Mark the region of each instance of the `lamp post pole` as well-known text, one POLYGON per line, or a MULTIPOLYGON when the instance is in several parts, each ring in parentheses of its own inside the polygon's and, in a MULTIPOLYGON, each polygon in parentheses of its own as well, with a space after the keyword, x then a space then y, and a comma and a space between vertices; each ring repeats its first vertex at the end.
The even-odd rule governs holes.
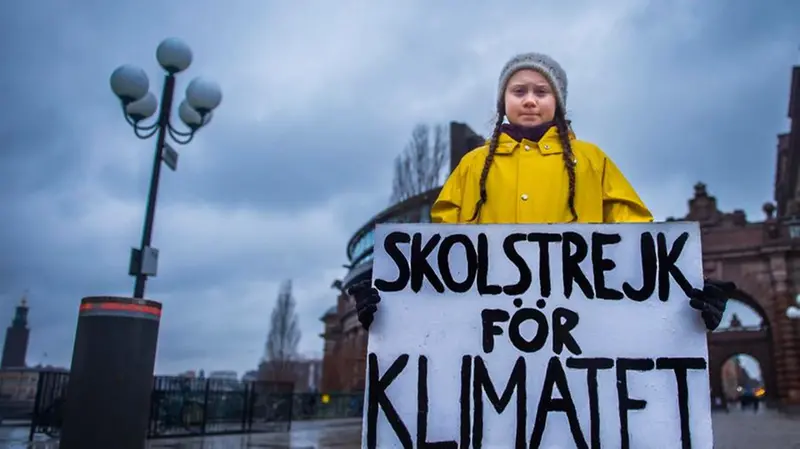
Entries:
POLYGON ((111 73, 111 88, 120 101, 126 121, 131 125, 136 136, 144 140, 156 135, 156 144, 141 246, 132 250, 129 273, 136 278, 133 297, 85 297, 80 305, 66 400, 63 407, 63 422, 59 445, 60 449, 140 449, 145 446, 151 408, 157 408, 158 404, 151 404, 153 373, 162 305, 158 302, 143 299, 147 277, 156 275, 158 253, 151 245, 154 217, 162 162, 174 171, 177 167, 178 154, 166 139, 181 145, 189 143, 199 129, 209 123, 213 110, 221 103, 221 92, 216 84, 196 78, 186 88, 186 98, 178 107, 178 115, 189 130, 178 130, 170 121, 175 85, 175 75, 190 66, 193 54, 187 45, 176 39, 168 39, 159 44, 156 54, 158 62, 166 72, 157 121, 145 126, 141 121, 154 115, 159 107, 158 100, 149 90, 149 81, 143 69, 125 64, 111 73))
MULTIPOLYGON (((162 153, 168 130, 174 92, 175 77, 172 73, 165 75, 161 98, 161 107, 157 124, 158 128, 153 166, 151 175, 142 237, 139 255, 141 255, 141 249, 151 247, 152 232, 159 185, 162 160, 162 153)), ((134 298, 143 298, 147 277, 142 270, 132 266, 130 271, 135 275, 134 298)), ((131 259, 136 260, 136 256, 131 259)))

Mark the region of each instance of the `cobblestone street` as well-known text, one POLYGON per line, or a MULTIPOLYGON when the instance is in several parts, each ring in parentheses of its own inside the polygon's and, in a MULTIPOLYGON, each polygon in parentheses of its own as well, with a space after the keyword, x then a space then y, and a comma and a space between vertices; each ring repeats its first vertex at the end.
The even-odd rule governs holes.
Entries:
MULTIPOLYGON (((359 448, 361 435, 360 420, 340 420, 335 421, 311 423, 301 422, 293 424, 293 431, 288 434, 263 434, 211 437, 200 439, 186 439, 154 440, 149 444, 148 449, 240 449, 259 448, 282 449, 352 449, 359 448)), ((787 418, 774 412, 762 410, 758 413, 735 411, 728 413, 715 413, 714 418, 715 449, 800 449, 800 418, 787 418)), ((27 435, 27 428, 20 428, 14 431, 6 428, 0 430, 0 447, 12 449, 22 448, 53 449, 59 447, 55 442, 39 442, 30 447, 24 442, 27 435)), ((661 447, 652 449, 667 449, 661 447)))
POLYGON ((788 418, 771 411, 761 411, 757 414, 750 412, 732 411, 728 413, 714 413, 714 423, 715 449, 800 449, 800 418, 788 418))

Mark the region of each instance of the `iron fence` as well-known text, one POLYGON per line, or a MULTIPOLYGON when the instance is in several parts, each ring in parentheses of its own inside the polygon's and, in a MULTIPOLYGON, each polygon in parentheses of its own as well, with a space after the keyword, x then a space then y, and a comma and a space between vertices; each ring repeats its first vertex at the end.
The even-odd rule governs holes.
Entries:
MULTIPOLYGON (((219 379, 198 379, 168 376, 155 376, 151 396, 148 435, 149 439, 200 435, 290 431, 292 420, 311 420, 361 417, 363 410, 363 393, 345 394, 295 393, 291 383, 256 381, 245 382, 219 379)), ((61 372, 40 372, 31 421, 30 440, 39 432, 54 437, 58 437, 61 426, 69 374, 61 372)))
POLYGON ((363 416, 363 393, 336 393, 330 394, 308 393, 298 393, 292 395, 293 407, 292 420, 340 419, 341 418, 357 418, 363 416))
MULTIPOLYGON (((278 431, 289 431, 292 419, 292 402, 293 385, 289 383, 263 382, 244 382, 215 379, 193 379, 181 377, 155 376, 151 396, 151 404, 147 438, 156 438, 200 435, 278 431)), ((61 372, 40 372, 31 420, 29 440, 33 440, 35 434, 43 433, 52 437, 59 437, 69 374, 61 372)))
POLYGON ((281 396, 292 394, 293 385, 289 383, 263 382, 243 382, 218 379, 195 379, 176 377, 156 376, 154 380, 154 385, 151 400, 150 423, 148 430, 148 438, 200 435, 278 431, 289 431, 291 423, 291 402, 282 405, 281 396))
POLYGON ((36 433, 43 433, 49 436, 58 438, 62 423, 63 411, 63 407, 66 397, 66 391, 70 374, 63 372, 40 372, 38 378, 37 385, 37 389, 32 412, 29 436, 29 440, 32 441, 36 433))
POLYGON ((293 413, 293 403, 291 399, 293 394, 293 384, 262 382, 251 382, 250 387, 248 413, 248 432, 266 432, 283 430, 289 431, 293 413))

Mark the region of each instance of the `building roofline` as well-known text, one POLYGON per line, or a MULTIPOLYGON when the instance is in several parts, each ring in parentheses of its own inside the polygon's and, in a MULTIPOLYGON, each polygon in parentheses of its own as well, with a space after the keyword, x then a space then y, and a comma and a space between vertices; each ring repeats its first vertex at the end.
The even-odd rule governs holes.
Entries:
POLYGON ((327 317, 336 315, 337 313, 337 307, 338 306, 334 305, 330 307, 326 310, 326 311, 320 318, 321 321, 324 321, 327 317))
MULTIPOLYGON (((452 121, 449 124, 449 143, 450 169, 448 173, 452 172, 466 153, 484 144, 486 139, 478 134, 465 123, 452 121)), ((346 247, 347 261, 352 262, 350 256, 352 249, 362 236, 371 230, 376 224, 384 222, 395 214, 408 210, 412 204, 416 204, 429 200, 431 195, 437 196, 443 187, 439 186, 392 205, 373 217, 356 231, 350 239, 346 247)))
POLYGON ((387 219, 406 211, 410 209, 412 205, 426 202, 432 196, 437 197, 442 187, 440 186, 422 193, 415 195, 391 206, 374 216, 357 230, 349 240, 346 249, 348 261, 350 260, 351 249, 360 239, 364 235, 372 229, 377 224, 385 222, 387 219))

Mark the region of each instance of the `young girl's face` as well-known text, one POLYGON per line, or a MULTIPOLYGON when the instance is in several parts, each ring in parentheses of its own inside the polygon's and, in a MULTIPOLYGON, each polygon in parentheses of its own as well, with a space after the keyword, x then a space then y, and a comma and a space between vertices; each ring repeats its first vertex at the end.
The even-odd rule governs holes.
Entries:
POLYGON ((554 119, 557 101, 551 86, 545 77, 535 70, 524 69, 518 71, 509 79, 504 96, 506 115, 510 123, 521 126, 535 126, 550 121, 554 119))

